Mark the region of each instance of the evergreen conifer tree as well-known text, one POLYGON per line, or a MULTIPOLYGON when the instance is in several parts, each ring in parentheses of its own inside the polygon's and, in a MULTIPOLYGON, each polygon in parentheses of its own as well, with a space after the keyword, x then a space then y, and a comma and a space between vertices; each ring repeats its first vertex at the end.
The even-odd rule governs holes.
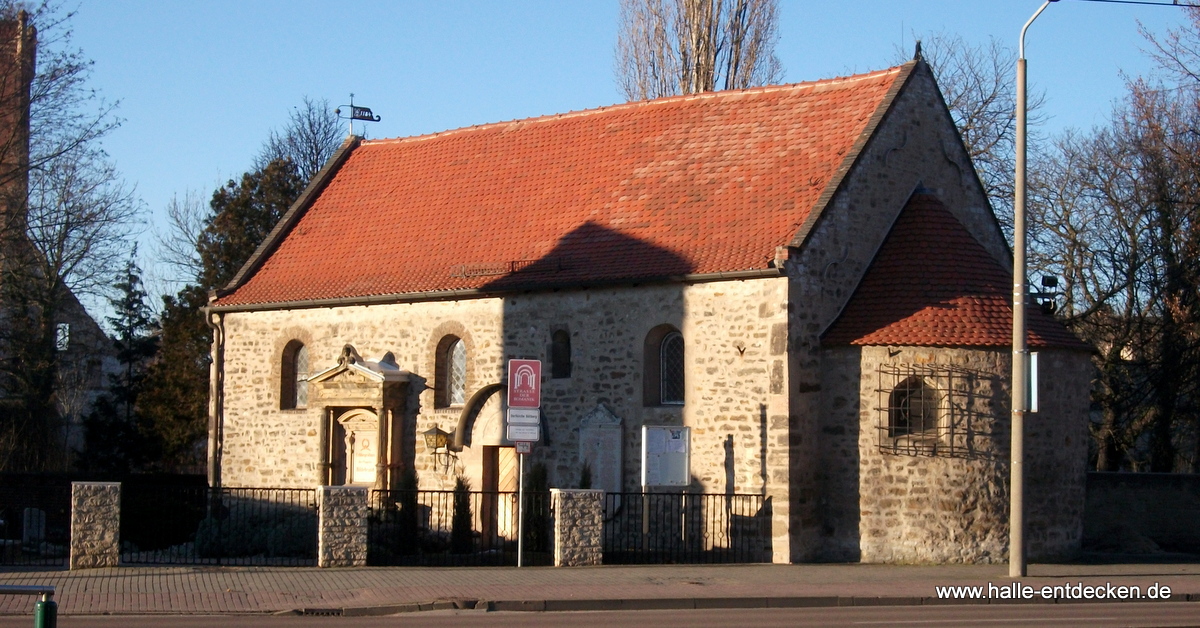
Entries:
POLYGON ((113 341, 118 369, 110 374, 108 391, 96 401, 92 411, 85 419, 85 443, 83 451, 78 452, 77 464, 82 470, 105 475, 119 476, 141 469, 155 454, 155 445, 145 432, 136 410, 138 398, 143 388, 149 362, 157 351, 158 339, 155 333, 156 322, 146 301, 147 295, 142 286, 140 268, 136 264, 136 246, 115 285, 116 293, 109 301, 114 313, 107 320, 113 331, 113 341))

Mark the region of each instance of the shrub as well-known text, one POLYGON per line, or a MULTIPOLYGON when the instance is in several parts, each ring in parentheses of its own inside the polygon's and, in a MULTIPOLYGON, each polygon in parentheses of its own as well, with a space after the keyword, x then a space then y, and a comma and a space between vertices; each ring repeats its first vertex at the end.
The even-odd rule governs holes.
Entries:
POLYGON ((450 548, 451 553, 461 554, 470 553, 473 548, 473 531, 472 527, 470 483, 468 479, 462 476, 457 476, 455 485, 453 499, 453 507, 450 548))

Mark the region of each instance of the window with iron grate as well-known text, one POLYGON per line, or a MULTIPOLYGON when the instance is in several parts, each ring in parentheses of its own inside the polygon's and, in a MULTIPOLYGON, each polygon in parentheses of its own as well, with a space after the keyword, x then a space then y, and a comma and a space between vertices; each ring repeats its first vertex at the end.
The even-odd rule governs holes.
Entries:
POLYGON ((888 407, 888 435, 893 438, 905 436, 926 436, 937 437, 939 425, 939 396, 935 390, 928 385, 923 377, 913 376, 904 380, 891 391, 888 407))
POLYGON ((890 363, 878 365, 878 403, 876 407, 878 446, 881 452, 894 455, 954 457, 978 459, 991 459, 1003 452, 995 438, 997 419, 995 409, 999 406, 994 399, 997 388, 995 374, 948 364, 910 364, 890 363))

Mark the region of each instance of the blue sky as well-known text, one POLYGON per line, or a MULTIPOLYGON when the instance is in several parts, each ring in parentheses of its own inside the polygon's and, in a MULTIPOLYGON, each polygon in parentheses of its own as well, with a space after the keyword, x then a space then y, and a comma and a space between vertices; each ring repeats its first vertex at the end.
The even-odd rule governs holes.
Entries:
MULTIPOLYGON (((270 129, 283 125, 290 109, 306 95, 344 105, 353 91, 356 103, 372 107, 384 119, 367 127, 369 137, 408 136, 483 123, 597 107, 621 101, 612 72, 618 13, 617 1, 424 2, 261 0, 185 2, 178 0, 82 0, 73 25, 75 42, 95 63, 92 84, 108 99, 119 100, 123 124, 104 144, 145 205, 148 226, 158 222, 171 196, 192 190, 207 199, 215 187, 247 170, 270 129)), ((910 56, 915 34, 944 30, 981 44, 993 35, 1015 49, 1020 28, 1041 2, 1036 0, 782 0, 778 52, 790 83, 889 67, 896 59, 899 46, 910 56)), ((1048 131, 1101 124, 1124 88, 1122 72, 1133 76, 1150 70, 1137 21, 1156 34, 1186 22, 1181 9, 1063 0, 1050 7, 1031 29, 1027 44, 1031 81, 1047 92, 1048 131)), ((149 235, 143 235, 143 266, 156 273, 149 235)))

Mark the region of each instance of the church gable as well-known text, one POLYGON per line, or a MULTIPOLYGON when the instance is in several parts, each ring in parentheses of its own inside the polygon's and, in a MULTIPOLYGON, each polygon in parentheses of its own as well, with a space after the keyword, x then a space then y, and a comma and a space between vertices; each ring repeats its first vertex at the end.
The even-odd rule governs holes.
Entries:
MULTIPOLYGON (((919 191, 910 198, 844 310, 822 337, 823 346, 852 345, 959 346, 1002 347, 1012 344, 1011 273, 999 264, 936 197, 919 191)), ((1033 307, 1029 312, 1030 347, 1088 348, 1047 314, 1033 307)))

